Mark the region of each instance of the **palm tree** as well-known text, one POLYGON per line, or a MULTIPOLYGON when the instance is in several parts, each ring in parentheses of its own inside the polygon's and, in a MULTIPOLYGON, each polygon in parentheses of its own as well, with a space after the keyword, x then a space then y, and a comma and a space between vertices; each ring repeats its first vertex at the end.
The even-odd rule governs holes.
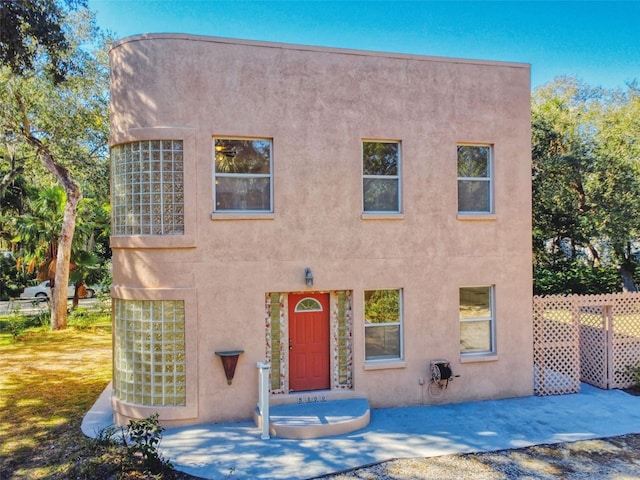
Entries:
MULTIPOLYGON (((55 289, 55 274, 59 234, 63 220, 66 199, 64 190, 59 184, 39 190, 36 197, 29 202, 30 213, 15 219, 14 228, 17 234, 12 240, 20 246, 17 255, 18 268, 25 267, 28 274, 37 273, 38 282, 48 280, 55 289)), ((96 236, 108 235, 109 211, 93 200, 81 200, 72 247, 69 280, 76 287, 72 306, 74 310, 78 305, 79 298, 83 296, 84 286, 87 276, 97 269, 100 263, 98 258, 93 252, 96 236)))
POLYGON ((55 260, 57 256, 58 234, 62 222, 65 200, 64 190, 58 186, 50 186, 38 191, 36 198, 28 200, 29 213, 14 219, 14 229, 17 234, 13 237, 12 242, 18 244, 19 248, 16 255, 18 269, 25 265, 27 274, 37 273, 37 280, 42 281, 49 279, 53 281, 55 274, 55 260))

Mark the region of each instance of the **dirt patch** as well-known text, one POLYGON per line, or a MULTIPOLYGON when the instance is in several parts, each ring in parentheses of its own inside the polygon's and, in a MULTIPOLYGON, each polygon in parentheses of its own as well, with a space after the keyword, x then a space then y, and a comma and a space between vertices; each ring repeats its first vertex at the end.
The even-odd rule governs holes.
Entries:
POLYGON ((626 393, 636 396, 640 396, 640 386, 635 386, 637 387, 633 387, 626 389, 622 390, 626 393))
POLYGON ((582 479, 605 479, 628 480, 640 478, 640 435, 635 434, 610 438, 580 441, 477 454, 455 455, 429 458, 409 459, 398 459, 346 472, 319 477, 317 479, 334 480, 359 479, 366 480, 417 480, 462 479, 485 480, 521 479, 534 480, 563 479, 575 480, 582 479))

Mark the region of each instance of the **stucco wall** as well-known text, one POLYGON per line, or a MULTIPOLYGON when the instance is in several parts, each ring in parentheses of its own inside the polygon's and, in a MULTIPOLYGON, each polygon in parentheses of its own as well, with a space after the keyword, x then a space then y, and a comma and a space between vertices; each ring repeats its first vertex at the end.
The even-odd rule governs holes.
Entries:
POLYGON ((185 235, 164 238, 120 237, 112 238, 114 290, 167 292, 186 289, 194 317, 186 320, 197 333, 197 350, 189 352, 188 373, 197 377, 197 413, 178 424, 249 418, 257 400, 257 362, 265 360, 265 293, 350 290, 353 296, 353 392, 368 398, 373 407, 461 401, 529 395, 533 391, 531 307, 530 67, 526 65, 317 48, 181 35, 147 35, 122 40, 111 49, 112 145, 143 139, 183 139, 185 143, 185 235), (273 142, 273 214, 212 214, 213 136, 272 138, 273 142), (386 288, 403 288, 404 359, 391 365, 364 365, 363 291, 386 288), (402 147, 402 214, 365 216, 362 212, 362 139, 398 140, 402 147), (458 288, 470 285, 495 285, 496 355, 463 362, 460 355, 458 288), (494 145, 494 215, 458 216, 456 146, 460 142, 494 145), (448 358, 457 377, 439 400, 427 395, 430 359, 448 358), (216 350, 243 349, 232 385, 227 385, 216 350), (304 268, 313 270, 314 287, 305 287, 304 268))

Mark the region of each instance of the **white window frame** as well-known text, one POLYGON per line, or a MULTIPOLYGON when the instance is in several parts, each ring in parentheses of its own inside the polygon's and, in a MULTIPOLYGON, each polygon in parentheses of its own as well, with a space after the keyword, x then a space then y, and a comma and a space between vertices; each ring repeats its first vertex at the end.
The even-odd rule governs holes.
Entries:
POLYGON ((458 213, 471 215, 478 214, 494 214, 494 170, 494 147, 492 144, 474 143, 458 143, 456 146, 456 169, 458 174, 458 151, 459 147, 479 147, 488 148, 489 153, 488 158, 487 173, 487 177, 463 177, 457 176, 457 188, 459 193, 460 181, 488 182, 488 210, 461 210, 458 203, 458 213))
POLYGON ((464 289, 481 288, 489 288, 489 306, 490 312, 489 316, 470 318, 463 318, 460 314, 460 303, 459 306, 459 316, 460 328, 463 323, 478 322, 485 322, 489 321, 490 328, 489 335, 490 349, 483 351, 464 351, 460 348, 460 356, 465 357, 496 355, 495 322, 495 285, 472 285, 470 286, 463 286, 459 288, 459 292, 464 289))
POLYGON ((398 214, 402 213, 402 184, 401 180, 402 154, 402 145, 400 141, 396 140, 381 140, 363 139, 361 143, 361 157, 362 179, 362 212, 365 214, 398 214), (364 147, 365 143, 381 143, 396 144, 398 148, 396 170, 397 171, 396 175, 372 175, 364 173, 364 147), (395 180, 397 184, 397 204, 398 206, 396 210, 367 210, 365 207, 365 200, 364 195, 365 181, 369 179, 378 180, 395 180))
POLYGON ((212 154, 213 163, 212 167, 213 185, 212 191, 213 195, 213 214, 270 214, 274 212, 274 192, 273 169, 273 139, 265 137, 244 137, 222 136, 217 135, 212 137, 213 156, 212 154), (262 141, 269 142, 270 147, 269 152, 269 174, 249 173, 225 173, 216 171, 216 140, 245 141, 262 141), (269 209, 244 209, 240 208, 232 209, 218 209, 217 204, 217 178, 269 178, 269 209))
MULTIPOLYGON (((404 349, 403 332, 404 328, 403 313, 403 288, 379 288, 377 289, 368 289, 364 292, 387 290, 397 291, 399 296, 398 301, 398 322, 382 323, 368 323, 366 317, 363 318, 365 331, 364 334, 365 343, 364 347, 365 363, 378 362, 391 362, 403 360, 404 356, 404 349), (366 330, 369 328, 378 328, 383 327, 395 326, 399 326, 399 353, 397 357, 384 356, 380 357, 372 357, 368 358, 366 344, 366 330)), ((363 293, 363 315, 364 317, 366 299, 363 293)))

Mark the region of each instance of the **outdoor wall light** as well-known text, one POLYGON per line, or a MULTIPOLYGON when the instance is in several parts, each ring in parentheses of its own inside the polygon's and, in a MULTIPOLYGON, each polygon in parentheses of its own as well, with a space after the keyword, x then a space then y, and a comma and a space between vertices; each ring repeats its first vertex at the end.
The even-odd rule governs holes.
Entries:
POLYGON ((305 280, 306 286, 313 286, 313 282, 314 280, 313 275, 310 268, 308 266, 305 271, 305 280))
POLYGON ((231 385, 234 375, 238 359, 238 357, 245 351, 241 350, 235 350, 231 351, 216 351, 215 354, 221 358, 221 359, 228 385, 231 385))

